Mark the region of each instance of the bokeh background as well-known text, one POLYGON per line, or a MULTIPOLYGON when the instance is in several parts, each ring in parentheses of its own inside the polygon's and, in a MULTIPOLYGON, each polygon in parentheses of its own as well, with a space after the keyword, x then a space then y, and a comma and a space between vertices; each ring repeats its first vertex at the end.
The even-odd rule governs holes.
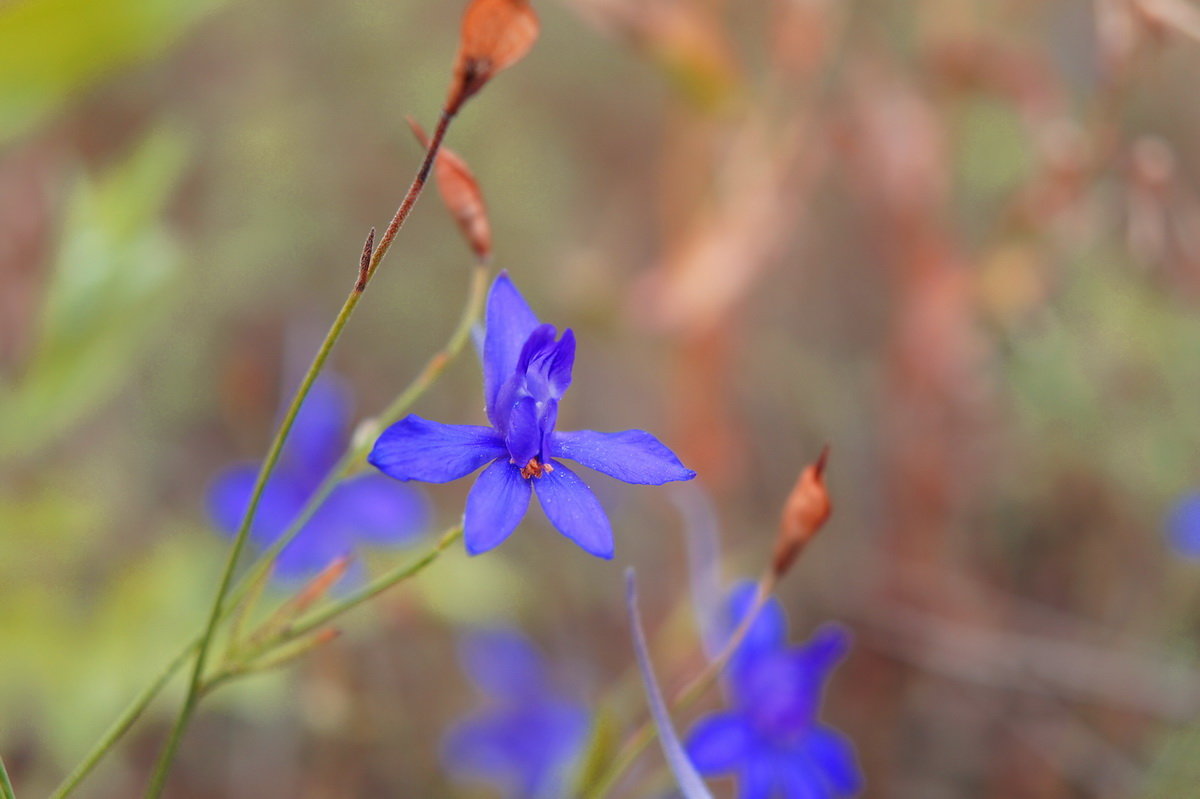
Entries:
MULTIPOLYGON (((562 426, 655 431, 680 452, 714 502, 728 578, 758 574, 771 549, 780 506, 800 469, 829 441, 835 518, 781 587, 796 637, 833 618, 854 630, 854 651, 833 680, 825 717, 855 740, 872 797, 1170 797, 1200 796, 1200 565, 1169 548, 1163 524, 1175 502, 1200 483, 1200 6, 1180 0, 539 0, 544 33, 532 53, 465 109, 448 141, 474 167, 490 205, 497 255, 545 320, 577 329, 581 351, 562 426)), ((122 706, 202 623, 228 542, 205 519, 204 493, 216 472, 264 451, 279 400, 351 285, 365 229, 388 220, 420 158, 403 116, 433 123, 448 83, 462 3, 436 0, 10 0, 0 3, 0 743, 21 795, 45 795, 122 706)), ((214 695, 189 733, 171 790, 176 797, 485 797, 493 794, 449 782, 437 760, 439 735, 477 700, 454 664, 456 635, 477 625, 516 624, 536 639, 575 695, 598 704, 632 661, 620 599, 622 567, 637 565, 661 678, 675 685, 700 663, 687 597, 685 526, 669 492, 596 480, 618 529, 617 563, 591 560, 534 515, 497 553, 471 560, 456 549, 421 578, 346 620, 346 635, 298 665, 214 695)), ((362 417, 382 408, 448 335, 465 295, 471 257, 436 200, 424 199, 335 352, 332 367, 353 385, 362 417)), ((79 795, 137 796, 182 691, 176 684, 79 795)), ((449 422, 482 419, 478 368, 466 353, 415 410, 449 422)), ((468 483, 432 490, 442 527, 456 520, 468 483)), ((629 730, 645 712, 632 693, 617 714, 629 730)), ((372 552, 369 567, 406 555, 372 552)), ((652 751, 639 772, 662 768, 652 751)))

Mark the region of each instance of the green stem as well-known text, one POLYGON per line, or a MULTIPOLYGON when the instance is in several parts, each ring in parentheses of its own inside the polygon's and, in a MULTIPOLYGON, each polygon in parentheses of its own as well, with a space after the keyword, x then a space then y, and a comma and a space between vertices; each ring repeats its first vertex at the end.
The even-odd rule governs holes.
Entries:
POLYGON ((262 578, 281 551, 292 542, 341 481, 366 458, 381 428, 394 422, 403 414, 429 389, 461 351, 469 338, 472 327, 480 318, 488 286, 489 268, 487 263, 479 262, 473 272, 468 297, 457 325, 444 347, 430 358, 420 372, 378 417, 383 422, 357 446, 351 446, 329 472, 286 531, 261 554, 250 571, 232 592, 231 605, 235 604, 247 595, 249 588, 262 578))
POLYGON ((118 719, 114 721, 84 760, 65 778, 50 796, 50 799, 63 799, 75 789, 115 744, 130 728, 170 679, 186 662, 193 654, 199 645, 201 637, 197 637, 175 656, 175 657, 160 673, 127 707, 118 719))
MULTIPOLYGON (((471 329, 480 317, 488 283, 489 270, 487 263, 478 263, 473 273, 470 292, 457 326, 442 349, 429 360, 423 369, 380 415, 385 424, 395 420, 419 399, 461 351, 469 338, 471 329)), ((60 784, 49 799, 64 799, 75 790, 114 745, 132 726, 173 675, 183 666, 200 644, 199 634, 181 650, 154 681, 131 702, 80 763, 60 784)), ((363 445, 349 449, 312 496, 301 513, 281 538, 259 556, 253 569, 242 578, 230 593, 224 614, 249 597, 256 584, 261 584, 276 556, 295 537, 354 464, 358 463, 367 455, 370 441, 363 445)))
POLYGON ((278 462, 284 445, 301 406, 362 295, 362 291, 354 290, 348 297, 323 342, 292 400, 259 471, 250 500, 232 547, 197 650, 185 699, 158 760, 146 795, 147 799, 160 796, 184 732, 194 712, 201 693, 208 653, 224 608, 224 601, 233 579, 237 564, 248 540, 254 516, 266 485, 278 462))
POLYGON ((15 799, 15 793, 2 757, 0 757, 0 796, 3 799, 15 799))
POLYGON ((436 561, 445 550, 462 536, 463 528, 460 524, 446 530, 436 544, 426 553, 414 560, 380 576, 349 596, 331 603, 315 612, 289 628, 279 638, 277 643, 285 643, 305 635, 323 626, 344 613, 372 599, 398 583, 414 576, 436 561))
POLYGON ((248 539, 254 516, 267 482, 276 466, 289 433, 301 406, 369 283, 421 193, 452 116, 443 112, 437 129, 416 176, 378 246, 364 262, 357 281, 321 345, 287 411, 260 469, 256 483, 229 556, 197 651, 185 700, 158 760, 145 799, 157 799, 161 794, 184 732, 194 712, 202 691, 207 656, 224 608, 224 601, 232 583, 237 564, 248 539))

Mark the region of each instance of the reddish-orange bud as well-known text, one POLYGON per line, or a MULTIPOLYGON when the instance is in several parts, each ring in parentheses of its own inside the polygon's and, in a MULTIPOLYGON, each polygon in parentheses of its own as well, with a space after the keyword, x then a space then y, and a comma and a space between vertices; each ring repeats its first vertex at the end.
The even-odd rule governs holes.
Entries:
POLYGON ((290 610, 294 615, 298 615, 306 610, 326 594, 331 587, 341 580, 346 573, 352 560, 351 556, 345 555, 339 557, 333 561, 304 586, 289 602, 290 610))
POLYGON ((539 19, 527 0, 472 0, 464 15, 456 64, 454 80, 446 106, 447 114, 455 114, 463 103, 482 88, 495 74, 517 62, 526 55, 536 40, 539 32, 539 19))
POLYGON ((832 507, 824 477, 830 449, 826 446, 816 461, 804 469, 784 505, 772 568, 774 575, 779 577, 786 573, 802 550, 824 525, 831 515, 832 507))
MULTIPOLYGON (((436 179, 440 195, 470 246, 478 258, 485 261, 490 259, 492 248, 490 223, 482 193, 477 182, 465 161, 450 149, 444 147, 440 150, 436 163, 436 179)), ((428 147, 428 140, 423 129, 410 117, 408 121, 414 134, 423 146, 428 147)))

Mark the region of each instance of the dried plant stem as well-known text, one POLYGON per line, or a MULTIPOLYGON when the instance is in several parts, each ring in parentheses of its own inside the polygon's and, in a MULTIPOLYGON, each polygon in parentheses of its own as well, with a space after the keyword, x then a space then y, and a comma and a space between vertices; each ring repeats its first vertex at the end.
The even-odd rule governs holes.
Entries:
POLYGON ((15 799, 15 793, 2 757, 0 757, 0 796, 3 799, 15 799))
MULTIPOLYGON (((703 670, 677 692, 671 704, 672 709, 684 710, 706 692, 716 681, 745 638, 774 589, 776 581, 775 573, 768 571, 759 580, 754 602, 719 654, 709 662, 703 670)), ((608 769, 591 789, 584 794, 589 799, 600 799, 610 793, 620 778, 655 739, 658 733, 653 721, 647 720, 632 735, 608 769)))
POLYGON ((300 408, 360 300, 369 281, 376 271, 421 193, 452 116, 443 112, 437 129, 414 180, 369 260, 365 273, 361 269, 354 285, 315 356, 288 408, 259 471, 250 501, 239 528, 210 611, 207 624, 198 646, 185 699, 158 760, 146 794, 147 799, 160 796, 183 735, 202 693, 207 656, 223 613, 226 596, 231 586, 238 561, 245 547, 257 508, 268 481, 276 466, 300 408))

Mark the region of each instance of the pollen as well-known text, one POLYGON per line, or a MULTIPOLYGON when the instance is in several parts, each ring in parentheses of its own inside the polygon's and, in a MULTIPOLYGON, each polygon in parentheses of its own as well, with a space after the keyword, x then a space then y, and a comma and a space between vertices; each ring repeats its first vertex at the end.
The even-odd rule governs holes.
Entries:
POLYGON ((551 473, 554 469, 550 463, 542 463, 538 458, 534 457, 521 469, 521 476, 527 479, 538 477, 551 473))

